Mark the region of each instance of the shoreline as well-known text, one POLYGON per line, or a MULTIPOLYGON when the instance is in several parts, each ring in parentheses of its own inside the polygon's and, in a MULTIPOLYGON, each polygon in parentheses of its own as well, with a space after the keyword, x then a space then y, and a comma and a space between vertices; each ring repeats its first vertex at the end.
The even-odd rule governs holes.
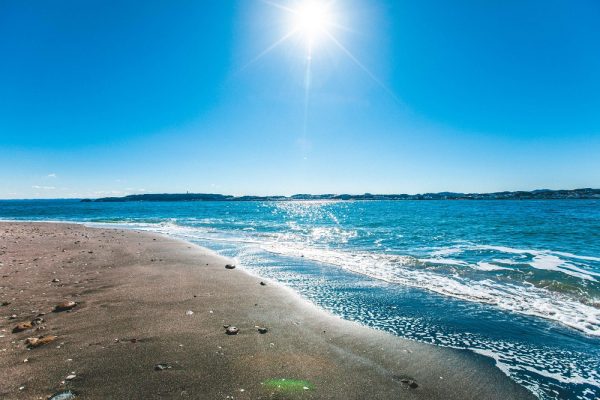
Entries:
POLYGON ((187 242, 152 233, 121 229, 95 228, 67 222, 0 222, 0 270, 2 274, 0 301, 11 303, 2 307, 0 344, 3 351, 0 368, 8 373, 0 384, 0 396, 7 399, 44 398, 61 390, 71 389, 83 398, 228 398, 245 399, 268 398, 340 398, 475 399, 534 398, 532 394, 502 373, 491 359, 469 352, 419 343, 344 320, 318 307, 284 285, 260 278, 241 269, 225 270, 226 259, 209 250, 187 242), (15 324, 33 319, 44 311, 44 331, 10 333, 15 324), (25 338, 42 335, 57 335, 55 342, 29 351, 24 346, 25 338), (70 312, 52 313, 51 308, 63 299, 79 302, 70 312), (226 336, 223 326, 230 324, 241 329, 237 335, 226 336), (258 333, 257 326, 269 328, 265 334, 258 333), (154 371, 157 364, 167 364, 164 370, 154 371), (302 386, 289 385, 293 378, 302 386), (275 380, 286 378, 287 386, 275 380))

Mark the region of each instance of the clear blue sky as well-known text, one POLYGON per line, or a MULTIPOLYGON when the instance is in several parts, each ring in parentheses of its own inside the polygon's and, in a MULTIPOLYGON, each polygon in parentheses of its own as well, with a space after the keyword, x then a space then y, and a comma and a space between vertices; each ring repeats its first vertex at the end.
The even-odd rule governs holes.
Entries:
MULTIPOLYGON (((495 1, 379 1, 355 0, 337 1, 329 9, 328 30, 348 54, 325 34, 317 35, 312 55, 310 87, 305 91, 307 63, 306 35, 296 34, 256 60, 257 56, 297 25, 292 13, 261 0, 165 1, 0 0, 0 198, 61 197, 93 197, 141 192, 217 192, 230 194, 355 193, 412 193, 434 191, 492 191, 518 189, 600 187, 600 1, 556 1, 499 0, 495 1)), ((301 1, 270 0, 298 11, 301 1)))

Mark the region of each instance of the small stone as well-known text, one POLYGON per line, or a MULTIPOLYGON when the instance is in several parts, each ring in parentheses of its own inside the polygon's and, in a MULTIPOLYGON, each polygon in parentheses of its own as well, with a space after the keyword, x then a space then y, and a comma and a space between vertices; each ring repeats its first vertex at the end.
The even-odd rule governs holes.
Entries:
POLYGON ((71 390, 67 390, 65 391, 61 391, 54 394, 47 399, 49 400, 71 400, 76 398, 76 394, 72 391, 71 390))
POLYGON ((44 335, 46 336, 41 336, 38 338, 29 338, 25 340, 25 344, 30 348, 36 348, 43 345, 50 343, 57 339, 57 336, 53 335, 44 335))
POLYGON ((7 306, 11 304, 11 302, 3 301, 4 302, 0 303, 1 306, 7 306))
POLYGON ((159 363, 154 366, 154 370, 156 371, 160 371, 170 369, 173 367, 168 363, 159 363))
POLYGON ((260 327, 257 329, 260 334, 266 334, 268 332, 268 328, 264 327, 260 327))
POLYGON ((20 323, 15 326, 12 331, 14 333, 21 332, 32 328, 33 326, 31 322, 22 322, 24 323, 20 323))
POLYGON ((191 310, 187 310, 186 313, 186 315, 190 316, 194 314, 195 313, 191 310))
POLYGON ((44 319, 40 317, 35 317, 31 322, 32 325, 40 325, 46 321, 44 319))
POLYGON ((263 281, 261 281, 260 284, 262 286, 266 286, 266 283, 263 281))
POLYGON ((71 374, 69 375, 64 379, 68 381, 75 379, 76 377, 76 375, 75 374, 71 374))
POLYGON ((419 385, 412 379, 406 378, 404 378, 400 380, 400 382, 408 386, 409 388, 414 389, 418 387, 419 385))
POLYGON ((25 389, 25 386, 20 386, 19 389, 21 391, 25 389))
POLYGON ((225 267, 227 269, 235 269, 236 267, 235 265, 231 264, 226 264, 225 267))
POLYGON ((227 327, 226 328, 226 334, 229 335, 237 335, 239 331, 239 329, 237 327, 233 326, 229 326, 227 327))
POLYGON ((17 319, 18 316, 16 314, 12 314, 12 315, 7 318, 11 320, 17 319))
POLYGON ((56 283, 60 282, 60 280, 56 278, 55 278, 50 282, 56 283))
POLYGON ((63 301, 54 307, 54 312, 60 312, 70 310, 76 306, 77 304, 76 302, 72 301, 63 301))
POLYGON ((25 363, 29 362, 29 359, 27 358, 23 360, 23 363, 25 363))

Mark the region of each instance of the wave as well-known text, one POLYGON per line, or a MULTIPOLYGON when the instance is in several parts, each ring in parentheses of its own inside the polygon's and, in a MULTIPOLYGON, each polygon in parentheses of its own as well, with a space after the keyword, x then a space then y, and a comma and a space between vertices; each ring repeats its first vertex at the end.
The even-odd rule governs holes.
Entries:
MULTIPOLYGON (((381 254, 366 252, 349 252, 305 247, 291 243, 269 243, 261 246, 264 250, 288 256, 301 257, 318 262, 337 266, 350 271, 388 282, 426 289, 447 296, 490 304, 508 311, 539 317, 555 321, 593 336, 600 336, 600 310, 589 305, 583 304, 566 296, 527 284, 516 284, 500 283, 490 279, 473 280, 455 275, 449 276, 428 271, 426 263, 431 259, 419 259, 415 257, 381 254)), ((486 269, 484 264, 479 264, 479 269, 486 269)))

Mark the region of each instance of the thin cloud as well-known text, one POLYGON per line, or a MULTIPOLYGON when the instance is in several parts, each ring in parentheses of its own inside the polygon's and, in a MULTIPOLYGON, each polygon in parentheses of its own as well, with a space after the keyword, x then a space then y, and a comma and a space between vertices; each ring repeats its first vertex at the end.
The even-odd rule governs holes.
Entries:
POLYGON ((51 173, 46 176, 49 178, 55 178, 57 177, 56 173, 51 173))
POLYGON ((31 187, 35 189, 48 190, 54 190, 57 188, 53 186, 46 186, 34 185, 31 187))

